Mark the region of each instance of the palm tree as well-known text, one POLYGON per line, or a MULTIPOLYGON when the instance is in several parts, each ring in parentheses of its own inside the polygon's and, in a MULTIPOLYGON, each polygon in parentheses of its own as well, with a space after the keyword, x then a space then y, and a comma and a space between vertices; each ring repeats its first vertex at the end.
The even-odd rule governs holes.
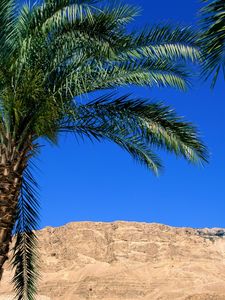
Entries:
POLYGON ((213 75, 212 82, 212 87, 214 87, 216 83, 219 73, 221 72, 225 75, 225 2, 222 0, 202 0, 206 5, 201 9, 200 14, 201 18, 200 23, 202 27, 202 32, 199 40, 202 49, 203 55, 203 75, 206 79, 211 75, 213 75))
POLYGON ((12 233, 16 236, 12 263, 15 269, 14 281, 17 299, 34 299, 36 291, 36 281, 38 274, 36 267, 37 257, 36 247, 37 239, 33 230, 37 228, 38 220, 38 206, 36 189, 37 185, 30 169, 32 158, 39 154, 42 138, 56 145, 58 135, 67 132, 73 132, 76 136, 99 140, 105 139, 113 141, 130 153, 132 157, 157 174, 162 165, 153 149, 162 148, 194 163, 207 161, 207 150, 200 140, 194 127, 176 115, 174 111, 160 103, 153 103, 140 99, 134 99, 130 96, 117 96, 111 93, 84 104, 80 103, 78 96, 102 89, 109 89, 127 85, 173 87, 185 90, 189 83, 189 75, 186 62, 198 60, 199 53, 194 43, 195 38, 190 29, 168 26, 157 26, 137 32, 130 32, 126 25, 131 22, 138 13, 137 8, 127 5, 118 5, 114 6, 94 0, 46 0, 41 4, 30 7, 26 4, 18 10, 14 0, 1 0, 0 5, 0 278, 3 271, 3 265, 7 259, 12 233))

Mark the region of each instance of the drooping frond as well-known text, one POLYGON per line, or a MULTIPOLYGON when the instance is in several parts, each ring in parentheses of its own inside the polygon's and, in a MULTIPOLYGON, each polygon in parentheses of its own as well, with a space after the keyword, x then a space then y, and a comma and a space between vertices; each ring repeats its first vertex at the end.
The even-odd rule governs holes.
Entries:
MULTIPOLYGON (((118 98, 107 96, 87 104, 80 104, 75 101, 76 96, 104 89, 111 89, 127 85, 167 87, 175 87, 183 90, 190 85, 190 63, 198 61, 199 53, 195 38, 195 33, 189 28, 166 25, 157 26, 139 31, 131 32, 127 26, 140 11, 133 6, 121 4, 116 1, 90 0, 43 0, 33 6, 25 5, 16 10, 13 0, 2 0, 0 5, 0 144, 10 139, 18 153, 29 151, 32 157, 35 145, 40 138, 45 138, 56 144, 59 131, 73 131, 80 137, 86 136, 100 140, 106 139, 114 142, 127 151, 138 161, 157 173, 162 167, 161 161, 155 153, 158 147, 183 157, 191 162, 202 162, 207 159, 206 150, 193 126, 181 119, 169 108, 162 105, 123 97, 118 98)), ((25 171, 23 180, 16 222, 16 241, 13 264, 16 269, 14 281, 18 298, 22 300, 34 299, 36 291, 36 283, 37 276, 35 265, 37 260, 36 251, 36 238, 35 234, 38 205, 36 201, 35 188, 36 184, 29 172, 25 171)))
POLYGON ((124 49, 124 54, 128 55, 135 58, 138 57, 145 57, 156 58, 156 57, 168 59, 169 58, 173 60, 179 59, 190 60, 195 62, 199 59, 200 55, 199 50, 197 46, 196 39, 196 33, 189 27, 177 26, 172 26, 169 24, 165 25, 157 25, 150 28, 147 27, 142 31, 137 34, 137 32, 130 33, 132 37, 133 37, 124 49))
POLYGON ((161 166, 161 164, 156 155, 152 153, 152 148, 159 148, 166 149, 170 152, 174 153, 178 156, 182 156, 192 163, 201 163, 207 160, 207 152, 205 147, 200 141, 197 131, 191 124, 186 122, 181 118, 177 116, 173 110, 159 103, 149 103, 143 100, 130 99, 126 96, 119 97, 117 100, 111 94, 100 98, 85 105, 80 105, 76 107, 68 113, 68 118, 61 125, 61 131, 72 130, 79 135, 84 135, 98 139, 105 138, 115 142, 124 148, 129 152, 138 160, 142 162, 149 168, 157 173, 161 166))
POLYGON ((51 26, 60 27, 63 23, 65 19, 75 20, 78 19, 82 20, 83 18, 88 17, 90 20, 93 13, 98 8, 94 5, 102 1, 100 0, 45 0, 42 5, 34 6, 30 23, 30 30, 34 32, 38 29, 44 31, 55 28, 51 26))
POLYGON ((134 20, 135 18, 136 17, 140 15, 141 9, 136 6, 130 5, 131 4, 118 3, 118 1, 111 1, 108 6, 108 9, 107 6, 106 6, 102 8, 102 11, 107 13, 107 11, 111 14, 113 19, 114 19, 114 22, 117 22, 119 26, 125 26, 134 20))
POLYGON ((181 66, 176 65, 171 62, 163 62, 159 61, 154 62, 150 60, 144 60, 135 64, 130 62, 108 63, 103 64, 95 62, 83 66, 68 74, 59 72, 55 77, 53 82, 60 92, 66 94, 79 95, 85 92, 87 93, 96 90, 114 88, 120 86, 134 85, 141 86, 173 87, 185 90, 189 85, 189 75, 185 69, 181 66))
MULTIPOLYGON (((54 57, 54 66, 51 67, 51 82, 54 82, 54 88, 58 87, 61 91, 66 88, 70 88, 74 96, 84 92, 92 91, 93 89, 110 88, 120 85, 129 84, 145 85, 170 86, 185 89, 189 77, 185 65, 181 64, 182 60, 191 60, 196 61, 200 55, 197 47, 195 47, 194 39, 191 35, 191 30, 183 28, 180 32, 177 28, 173 29, 167 26, 157 28, 155 31, 151 30, 147 33, 142 33, 136 37, 133 34, 121 37, 117 35, 113 37, 106 32, 106 36, 110 36, 110 41, 104 38, 98 37, 91 28, 88 33, 93 32, 92 37, 95 36, 94 41, 90 38, 86 39, 83 35, 82 43, 86 44, 89 50, 84 57, 80 51, 78 44, 72 45, 71 40, 78 36, 71 33, 67 36, 64 45, 68 51, 66 58, 62 56, 62 52, 58 51, 54 57), (92 52, 93 47, 97 52, 92 52), (77 89, 71 88, 71 86, 77 87, 77 89), (64 81, 60 81, 62 76, 64 81), (81 89, 85 85, 86 89, 81 89), (62 86, 59 87, 59 81, 62 86), (62 67, 66 65, 66 68, 62 67)), ((102 33, 101 27, 97 27, 100 34, 102 33)), ((89 27, 85 25, 86 30, 89 27)))
POLYGON ((36 299, 35 295, 37 294, 37 280, 39 276, 38 258, 37 237, 34 231, 38 229, 39 214, 38 213, 39 207, 37 199, 37 184, 29 170, 27 169, 24 173, 20 197, 19 199, 15 230, 15 236, 16 242, 13 251, 12 265, 15 270, 13 281, 16 293, 16 300, 32 300, 36 299))
POLYGON ((183 28, 166 25, 159 26, 139 32, 127 33, 125 26, 129 18, 135 17, 135 8, 131 6, 116 4, 116 6, 98 6, 98 1, 72 1, 46 1, 40 6, 35 6, 31 11, 27 6, 23 6, 16 28, 18 36, 18 55, 13 64, 16 76, 16 85, 20 84, 20 78, 26 77, 26 69, 32 67, 35 73, 43 74, 43 85, 54 94, 58 93, 62 94, 66 90, 70 92, 71 97, 90 91, 96 74, 100 74, 98 81, 95 85, 95 89, 110 88, 126 84, 169 86, 177 87, 182 89, 186 88, 186 79, 182 74, 188 74, 186 64, 187 60, 196 61, 199 56, 198 48, 195 43, 195 35, 190 28, 183 28))
POLYGON ((14 29, 15 23, 15 6, 16 8, 15 0, 1 0, 0 3, 0 60, 5 62, 10 55, 12 54, 14 47, 15 46, 13 42, 14 42, 15 28, 14 29))
POLYGON ((202 29, 202 33, 199 40, 202 49, 203 55, 203 77, 207 79, 211 75, 213 75, 212 82, 212 87, 214 87, 218 77, 219 73, 221 72, 225 75, 225 2, 222 0, 204 0, 203 3, 206 3, 206 6, 202 8, 200 12, 202 29))

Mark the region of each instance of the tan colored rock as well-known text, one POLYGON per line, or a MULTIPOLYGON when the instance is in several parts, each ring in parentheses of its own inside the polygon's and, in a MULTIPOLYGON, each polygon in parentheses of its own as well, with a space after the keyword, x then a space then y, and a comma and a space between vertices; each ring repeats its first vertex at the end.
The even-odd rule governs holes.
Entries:
MULTIPOLYGON (((40 242, 42 273, 42 279, 39 290, 41 295, 38 300, 170 300, 225 300, 225 230, 219 229, 208 229, 200 230, 189 228, 175 228, 158 224, 136 223, 126 222, 104 223, 82 222, 80 223, 73 223, 57 228, 48 227, 38 232, 40 242)), ((0 300, 8 300, 12 294, 10 282, 12 274, 8 268, 4 274, 0 289, 0 300)))

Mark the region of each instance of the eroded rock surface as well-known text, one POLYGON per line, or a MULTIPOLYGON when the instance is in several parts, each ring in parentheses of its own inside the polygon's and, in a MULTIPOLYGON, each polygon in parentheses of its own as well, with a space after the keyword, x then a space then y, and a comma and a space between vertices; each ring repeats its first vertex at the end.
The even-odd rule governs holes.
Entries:
MULTIPOLYGON (((41 252, 42 280, 40 284, 40 300, 138 300, 225 300, 225 231, 221 229, 204 229, 200 230, 189 228, 176 228, 158 224, 124 222, 106 223, 80 222, 82 223, 72 223, 56 228, 48 227, 38 232, 41 252)), ((10 283, 12 273, 8 268, 4 274, 0 289, 0 300, 10 300, 12 293, 10 283)))

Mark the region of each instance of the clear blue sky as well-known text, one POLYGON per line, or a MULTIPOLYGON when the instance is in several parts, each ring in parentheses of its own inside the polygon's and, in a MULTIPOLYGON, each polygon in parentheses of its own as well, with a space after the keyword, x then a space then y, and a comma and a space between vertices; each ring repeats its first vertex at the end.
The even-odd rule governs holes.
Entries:
MULTIPOLYGON (((208 227, 225 227, 225 98, 225 83, 221 80, 217 85, 215 90, 211 92, 208 84, 204 84, 195 80, 193 89, 186 93, 168 89, 125 89, 124 92, 132 92, 136 95, 164 100, 166 104, 173 106, 177 111, 187 119, 194 122, 199 128, 211 154, 210 164, 204 168, 191 166, 185 161, 163 153, 162 157, 165 165, 165 172, 157 179, 153 174, 134 162, 129 155, 113 144, 104 142, 93 144, 87 141, 77 144, 72 135, 62 139, 59 147, 44 146, 38 162, 40 170, 38 178, 41 189, 40 194, 42 208, 41 213, 42 219, 41 226, 51 225, 56 226, 72 221, 107 221, 122 220, 152 222, 157 222, 177 226, 208 227)), ((127 0, 126 2, 140 5, 143 9, 142 16, 137 19, 136 25, 152 24, 163 21, 171 21, 175 23, 192 24, 196 21, 196 16, 200 3, 196 0, 188 0, 184 1, 176 0, 127 0)))

